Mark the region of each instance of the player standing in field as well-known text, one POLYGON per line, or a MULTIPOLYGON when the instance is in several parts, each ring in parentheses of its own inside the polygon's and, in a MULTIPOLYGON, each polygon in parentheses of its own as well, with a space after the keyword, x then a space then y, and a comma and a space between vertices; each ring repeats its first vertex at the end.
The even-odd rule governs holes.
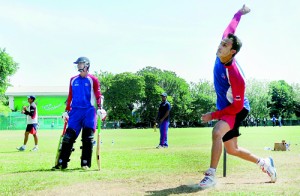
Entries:
POLYGON ((170 122, 170 116, 171 106, 169 102, 167 100, 167 93, 162 93, 161 96, 161 100, 162 100, 160 104, 158 113, 157 118, 158 123, 159 121, 160 136, 160 140, 159 144, 156 148, 158 149, 163 148, 168 148, 168 129, 170 122))
POLYGON ((27 125, 24 137, 24 142, 22 146, 16 149, 23 152, 26 148, 26 145, 28 140, 29 134, 32 134, 34 138, 35 145, 33 149, 30 151, 38 151, 38 138, 37 134, 38 120, 38 114, 37 107, 34 101, 35 101, 36 97, 32 95, 27 97, 28 99, 28 103, 30 104, 28 107, 24 107, 22 111, 22 113, 26 115, 27 117, 27 125))
POLYGON ((66 169, 70 160, 70 156, 73 149, 73 145, 82 129, 82 144, 81 167, 86 170, 91 167, 92 152, 93 148, 94 133, 96 128, 96 110, 94 106, 96 104, 98 109, 97 114, 101 116, 101 99, 100 84, 97 77, 90 74, 89 73, 90 62, 88 58, 84 57, 79 57, 74 64, 77 64, 77 68, 80 73, 70 79, 68 99, 67 98, 66 109, 62 116, 64 120, 68 122, 68 125, 62 142, 62 146, 58 162, 58 164, 52 168, 53 170, 60 169, 66 169))
POLYGON ((246 150, 238 146, 237 137, 240 136, 239 129, 240 124, 247 116, 250 110, 248 99, 245 96, 245 83, 243 73, 241 69, 234 58, 241 48, 242 44, 239 38, 234 34, 242 15, 249 13, 250 9, 244 5, 235 15, 223 34, 222 40, 218 48, 214 69, 214 84, 217 96, 217 111, 207 113, 202 115, 202 121, 205 123, 215 119, 219 120, 214 127, 212 133, 212 142, 210 168, 204 173, 205 177, 199 183, 200 188, 206 188, 214 186, 216 183, 215 177, 217 168, 222 151, 222 140, 227 153, 257 164, 265 172, 271 177, 271 182, 275 182, 277 178, 273 160, 271 157, 267 158, 260 158, 246 150))

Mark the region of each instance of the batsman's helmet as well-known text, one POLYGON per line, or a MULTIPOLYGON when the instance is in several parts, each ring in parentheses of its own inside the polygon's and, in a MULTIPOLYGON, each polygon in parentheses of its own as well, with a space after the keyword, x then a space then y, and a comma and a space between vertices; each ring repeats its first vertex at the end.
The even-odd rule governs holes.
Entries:
POLYGON ((88 58, 86 57, 80 57, 73 63, 76 64, 81 63, 85 63, 86 65, 90 65, 90 62, 88 58))
POLYGON ((88 70, 90 66, 90 62, 88 58, 86 57, 80 57, 73 63, 75 64, 84 63, 85 64, 85 68, 86 66, 88 70))

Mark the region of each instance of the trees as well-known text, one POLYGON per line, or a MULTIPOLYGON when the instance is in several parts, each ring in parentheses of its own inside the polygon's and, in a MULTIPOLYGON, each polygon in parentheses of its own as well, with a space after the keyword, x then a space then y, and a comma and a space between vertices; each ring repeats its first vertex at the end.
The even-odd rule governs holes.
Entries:
POLYGON ((110 82, 111 82, 107 88, 105 92, 105 100, 106 98, 105 104, 108 111, 108 116, 110 120, 121 120, 129 124, 135 123, 136 118, 132 116, 132 110, 134 109, 134 105, 138 105, 141 99, 143 99, 145 95, 145 82, 143 77, 127 72, 123 72, 125 73, 118 74, 113 77, 110 82))
MULTIPOLYGON (((171 121, 175 120, 176 121, 189 121, 189 114, 191 111, 190 105, 191 101, 189 86, 187 82, 183 79, 177 76, 175 72, 168 71, 164 70, 163 71, 154 67, 147 67, 137 72, 138 75, 143 75, 151 73, 152 74, 158 77, 158 85, 162 90, 168 94, 168 100, 171 104, 172 108, 171 117, 171 121)), ((159 94, 156 95, 160 98, 159 94)))
POLYGON ((214 87, 212 83, 208 81, 204 80, 200 80, 199 83, 191 83, 190 85, 191 97, 192 101, 191 104, 191 108, 190 119, 195 122, 200 121, 201 117, 201 115, 207 113, 207 112, 216 110, 215 104, 216 100, 216 95, 214 91, 214 87))
POLYGON ((269 87, 271 95, 271 101, 269 104, 270 108, 271 106, 270 114, 273 115, 273 114, 278 117, 280 115, 285 117, 286 118, 290 118, 295 111, 294 104, 295 106, 295 95, 292 87, 289 85, 283 80, 278 80, 280 81, 273 81, 271 82, 269 87))
POLYGON ((294 109, 295 113, 294 111, 296 117, 300 118, 300 84, 292 84, 293 91, 295 96, 294 97, 294 109))
POLYGON ((165 71, 162 73, 162 77, 160 80, 160 86, 167 92, 168 96, 172 98, 172 100, 168 99, 172 105, 172 107, 171 120, 180 121, 190 121, 189 116, 191 112, 191 98, 188 83, 183 79, 177 76, 174 72, 165 71))
POLYGON ((270 107, 267 103, 271 103, 271 95, 269 92, 269 82, 264 81, 260 81, 253 79, 247 81, 246 95, 249 100, 251 111, 251 113, 256 119, 262 117, 268 117, 270 112, 270 107))
MULTIPOLYGON (((101 83, 101 91, 105 98, 104 107, 108 112, 108 120, 112 121, 117 120, 121 120, 127 123, 132 124, 139 122, 147 123, 151 127, 157 115, 158 107, 161 100, 160 95, 163 91, 168 94, 168 101, 172 104, 171 121, 183 122, 199 122, 201 118, 201 114, 215 110, 216 95, 215 95, 213 83, 205 80, 201 80, 197 83, 192 83, 188 84, 185 80, 177 76, 175 72, 163 70, 153 67, 146 67, 135 73, 124 72, 116 75, 105 71, 101 71, 93 73, 101 83)), ((249 99, 251 110, 251 114, 256 118, 266 116, 279 115, 285 118, 300 118, 300 88, 299 84, 290 85, 282 80, 269 82, 252 79, 247 81, 246 95, 249 99)), ((13 75, 18 69, 18 65, 9 54, 6 53, 5 49, 0 49, 0 113, 8 113, 10 110, 7 106, 7 99, 4 94, 9 84, 9 77, 13 75)))
POLYGON ((5 96, 4 95, 6 90, 9 85, 9 76, 12 76, 17 71, 18 67, 18 65, 8 53, 6 53, 5 49, 1 49, 0 47, 0 113, 6 113, 9 109, 4 105, 7 105, 7 100, 5 96))
MULTIPOLYGON (((172 104, 171 121, 183 122, 193 122, 200 123, 201 115, 202 114, 216 109, 215 105, 216 99, 213 83, 205 80, 201 80, 197 83, 192 83, 188 84, 185 80, 177 76, 174 72, 162 70, 152 67, 147 67, 135 73, 129 73, 127 72, 115 75, 107 72, 100 72, 95 74, 99 79, 101 83, 101 90, 105 98, 104 106, 108 111, 108 119, 111 121, 120 120, 133 125, 140 122, 147 126, 152 126, 156 117, 159 104, 161 100, 160 95, 163 91, 168 93, 168 101, 172 104)), ((295 113, 298 118, 300 115, 300 89, 299 84, 289 85, 284 81, 260 81, 253 79, 247 80, 246 95, 249 99, 251 110, 251 114, 256 118, 268 117, 274 114, 278 117, 280 115, 285 118, 289 118, 295 113)))
POLYGON ((105 94, 111 85, 114 75, 115 74, 113 74, 109 72, 99 70, 101 71, 99 72, 100 73, 96 72, 95 73, 94 75, 99 79, 101 86, 101 92, 105 97, 105 94))
POLYGON ((141 121, 147 123, 150 127, 155 121, 157 116, 159 103, 160 103, 161 99, 159 95, 164 91, 158 84, 158 77, 152 73, 148 72, 144 72, 146 73, 142 73, 145 83, 145 95, 146 96, 141 99, 140 106, 135 112, 140 115, 140 119, 141 121))

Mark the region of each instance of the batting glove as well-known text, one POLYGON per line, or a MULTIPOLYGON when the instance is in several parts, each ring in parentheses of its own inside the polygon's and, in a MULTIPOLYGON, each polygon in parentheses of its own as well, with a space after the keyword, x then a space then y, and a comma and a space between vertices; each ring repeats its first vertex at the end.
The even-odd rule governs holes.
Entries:
POLYGON ((66 122, 68 121, 69 117, 68 112, 64 112, 62 115, 63 120, 66 122))
POLYGON ((102 119, 100 120, 105 120, 107 113, 104 109, 98 109, 97 112, 98 117, 102 119))

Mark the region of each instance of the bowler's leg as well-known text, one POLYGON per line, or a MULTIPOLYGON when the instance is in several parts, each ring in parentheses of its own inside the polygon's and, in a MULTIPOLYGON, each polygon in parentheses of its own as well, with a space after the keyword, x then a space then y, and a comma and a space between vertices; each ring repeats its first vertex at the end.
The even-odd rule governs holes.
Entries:
POLYGON ((236 156, 245 160, 255 163, 257 163, 259 159, 259 157, 258 157, 247 150, 238 146, 237 141, 237 137, 232 138, 232 139, 225 142, 224 141, 224 146, 226 150, 227 153, 231 155, 236 156))
POLYGON ((218 165, 222 151, 222 139, 225 134, 230 130, 230 127, 226 121, 220 120, 215 126, 213 129, 212 134, 212 142, 211 155, 210 168, 204 173, 205 177, 203 178, 199 184, 200 188, 208 188, 213 186, 216 184, 215 177, 216 169, 218 165))
POLYGON ((219 161, 222 151, 222 139, 225 134, 230 130, 230 128, 227 122, 220 120, 215 126, 213 129, 212 136, 212 140, 211 157, 210 168, 212 168, 216 169, 218 165, 219 161))

